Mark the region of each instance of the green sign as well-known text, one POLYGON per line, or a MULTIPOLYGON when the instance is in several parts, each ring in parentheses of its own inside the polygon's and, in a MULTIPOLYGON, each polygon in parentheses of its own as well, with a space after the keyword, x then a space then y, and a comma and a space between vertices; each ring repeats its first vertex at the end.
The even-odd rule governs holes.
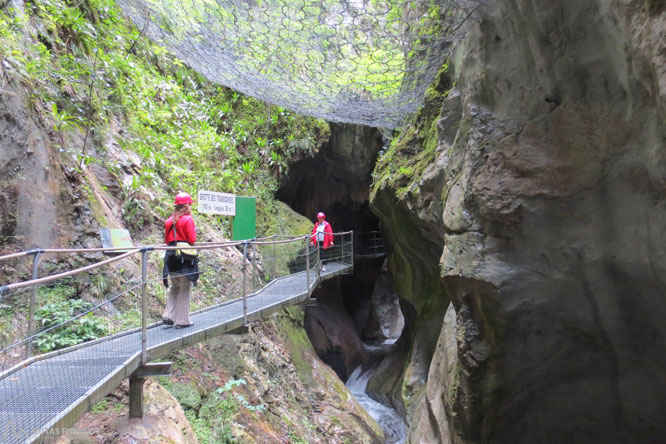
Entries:
POLYGON ((232 240, 246 240, 256 238, 256 197, 244 197, 236 196, 235 203, 235 215, 232 224, 232 240))

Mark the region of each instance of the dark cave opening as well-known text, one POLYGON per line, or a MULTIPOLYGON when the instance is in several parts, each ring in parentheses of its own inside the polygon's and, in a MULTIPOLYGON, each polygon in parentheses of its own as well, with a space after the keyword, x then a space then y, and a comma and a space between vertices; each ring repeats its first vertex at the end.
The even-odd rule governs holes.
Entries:
MULTIPOLYGON (((317 300, 317 306, 306 308, 305 324, 306 330, 320 358, 332 368, 342 380, 346 380, 354 368, 376 358, 364 347, 364 342, 380 343, 389 338, 395 339, 399 336, 404 324, 397 294, 392 285, 382 257, 355 257, 354 273, 322 283, 313 295, 317 300)), ((371 176, 378 154, 384 143, 381 133, 376 129, 354 125, 331 123, 331 139, 315 157, 303 159, 290 166, 289 175, 283 180, 276 196, 296 211, 306 216, 314 223, 317 212, 323 211, 334 232, 354 230, 355 234, 381 231, 380 221, 371 211, 369 203, 371 176)))

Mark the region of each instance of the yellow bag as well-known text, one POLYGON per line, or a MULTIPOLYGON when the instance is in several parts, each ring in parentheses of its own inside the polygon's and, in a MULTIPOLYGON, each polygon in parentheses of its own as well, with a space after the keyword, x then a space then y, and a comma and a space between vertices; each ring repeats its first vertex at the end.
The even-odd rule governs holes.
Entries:
POLYGON ((192 261, 196 260, 198 256, 198 252, 196 248, 192 248, 192 245, 185 241, 178 241, 177 238, 176 223, 175 220, 172 224, 174 234, 174 238, 176 242, 176 246, 179 247, 175 252, 175 256, 181 259, 192 261))
POLYGON ((197 249, 193 248, 188 242, 180 241, 177 244, 178 250, 175 250, 175 256, 187 260, 193 260, 198 257, 198 253, 197 249))

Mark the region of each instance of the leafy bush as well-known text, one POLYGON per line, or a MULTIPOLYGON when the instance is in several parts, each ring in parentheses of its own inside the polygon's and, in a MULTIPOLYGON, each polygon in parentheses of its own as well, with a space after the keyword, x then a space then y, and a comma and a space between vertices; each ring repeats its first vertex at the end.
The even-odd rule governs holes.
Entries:
POLYGON ((231 425, 234 418, 243 412, 252 413, 263 413, 267 407, 263 404, 253 405, 243 395, 232 392, 236 387, 247 384, 244 379, 229 380, 224 386, 217 389, 209 398, 199 411, 198 420, 200 424, 204 425, 208 430, 212 430, 212 436, 208 438, 208 443, 232 444, 236 442, 232 434, 231 425))
MULTIPOLYGON (((124 15, 112 0, 87 0, 81 3, 62 0, 44 0, 27 4, 25 14, 13 14, 10 8, 0 12, 0 60, 4 75, 22 84, 28 93, 31 107, 45 125, 50 126, 51 143, 60 147, 62 161, 68 170, 81 174, 82 164, 97 163, 107 168, 121 188, 115 196, 123 202, 123 221, 131 231, 145 230, 153 221, 150 213, 158 210, 163 195, 185 190, 194 196, 200 188, 258 197, 262 200, 272 200, 279 181, 288 173, 288 165, 300 158, 313 155, 328 139, 331 130, 324 121, 299 115, 280 107, 266 104, 210 82, 146 38, 124 15), (130 166, 121 157, 105 155, 110 137, 125 151, 137 153, 130 166), (70 137, 73 131, 84 137, 70 137)), ((88 180, 82 175, 81 184, 88 180)))
POLYGON ((35 315, 37 322, 45 329, 67 322, 61 326, 42 334, 34 341, 40 351, 46 352, 74 345, 106 335, 108 329, 104 319, 95 316, 91 313, 66 323, 75 315, 90 308, 93 305, 80 299, 74 299, 61 302, 49 303, 37 309, 35 315))

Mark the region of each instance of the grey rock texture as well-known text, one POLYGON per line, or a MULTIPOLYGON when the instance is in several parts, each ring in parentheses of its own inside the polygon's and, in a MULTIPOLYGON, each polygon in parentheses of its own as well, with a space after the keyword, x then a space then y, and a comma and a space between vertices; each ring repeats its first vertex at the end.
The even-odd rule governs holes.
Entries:
POLYGON ((290 166, 288 177, 282 181, 277 197, 296 211, 315 221, 317 212, 324 211, 335 232, 352 229, 361 230, 368 216, 372 217, 368 207, 368 190, 377 153, 382 146, 382 137, 376 129, 357 125, 331 123, 331 136, 329 141, 315 157, 303 159, 290 166))
POLYGON ((26 110, 26 98, 21 89, 5 83, 0 90, 0 175, 3 179, 0 188, 0 245, 19 242, 27 246, 38 246, 45 247, 53 245, 57 237, 58 214, 56 208, 62 198, 61 187, 55 172, 51 170, 52 158, 58 158, 58 153, 50 145, 39 130, 39 123, 26 110))
MULTIPOLYGON (((409 368, 427 369, 422 390, 400 393, 407 407, 411 442, 474 443, 666 443, 666 372, 666 240, 663 233, 666 223, 666 7, 659 1, 603 0, 544 2, 529 0, 499 1, 484 19, 474 24, 455 52, 449 73, 455 86, 431 118, 438 128, 434 134, 423 131, 416 148, 405 143, 395 159, 407 159, 435 142, 431 163, 397 188, 388 181, 375 183, 372 205, 388 230, 393 252, 389 264, 404 303, 415 307, 406 317, 412 350, 426 349, 426 353, 411 353, 404 367, 403 388, 411 382, 409 368), (439 316, 439 339, 433 342, 431 321, 439 316), (456 311, 442 320, 449 298, 456 311)), ((421 117, 428 118, 428 104, 421 117)))
POLYGON ((307 307, 304 326, 308 336, 318 356, 333 369, 341 380, 346 381, 356 367, 364 363, 366 359, 363 345, 354 325, 353 321, 345 309, 341 299, 341 294, 338 282, 326 282, 312 294, 317 300, 317 306, 307 307))
POLYGON ((387 339, 397 339, 400 335, 404 327, 404 318, 400 309, 399 299, 388 274, 386 270, 382 269, 375 283, 370 300, 370 305, 368 318, 361 333, 362 338, 381 342, 387 339))

